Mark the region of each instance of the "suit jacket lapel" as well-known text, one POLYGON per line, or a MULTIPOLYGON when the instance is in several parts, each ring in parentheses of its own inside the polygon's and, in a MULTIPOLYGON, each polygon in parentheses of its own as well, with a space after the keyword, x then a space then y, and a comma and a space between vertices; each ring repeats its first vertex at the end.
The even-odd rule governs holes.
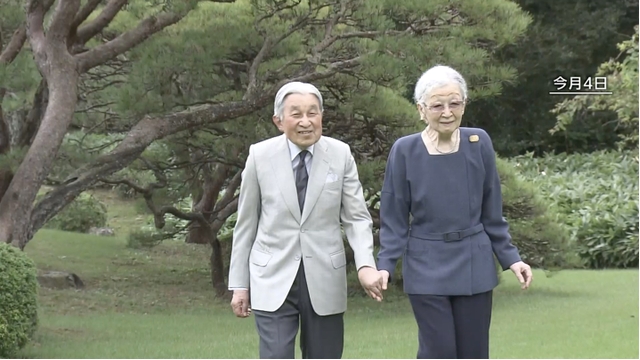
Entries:
POLYGON ((328 147, 322 136, 314 148, 313 160, 307 187, 305 202, 301 219, 301 225, 306 220, 318 199, 324 186, 330 166, 329 161, 328 147))
POLYGON ((277 180, 278 186, 283 197, 285 203, 296 220, 300 223, 301 216, 297 196, 295 182, 289 148, 285 136, 282 135, 278 146, 275 150, 274 156, 271 157, 271 163, 277 180))

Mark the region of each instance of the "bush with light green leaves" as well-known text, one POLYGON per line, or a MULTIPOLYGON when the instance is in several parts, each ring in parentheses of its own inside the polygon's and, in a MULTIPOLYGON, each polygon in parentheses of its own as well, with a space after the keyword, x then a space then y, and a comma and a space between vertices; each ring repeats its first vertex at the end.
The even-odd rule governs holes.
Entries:
POLYGON ((536 185, 520 176, 516 168, 508 160, 498 157, 496 163, 501 183, 503 202, 503 215, 508 222, 512 241, 518 248, 522 259, 532 267, 548 270, 555 270, 575 267, 577 262, 572 254, 574 252, 567 229, 557 222, 557 212, 550 205, 550 200, 539 192, 536 185))
POLYGON ((107 222, 107 208, 100 200, 88 193, 83 193, 69 204, 59 213, 52 218, 45 226, 47 228, 73 232, 86 233, 93 227, 104 227, 107 222))
POLYGON ((37 287, 36 268, 34 263, 25 253, 14 247, 5 243, 0 243, 0 357, 8 358, 14 356, 18 350, 22 349, 33 335, 37 327, 37 287))
POLYGON ((549 155, 543 158, 535 158, 530 155, 515 157, 511 161, 525 178, 550 202, 552 212, 557 214, 557 221, 570 231, 571 240, 576 244, 578 253, 587 268, 625 268, 638 266, 639 251, 638 234, 638 150, 620 152, 602 151, 589 154, 557 155, 549 155))

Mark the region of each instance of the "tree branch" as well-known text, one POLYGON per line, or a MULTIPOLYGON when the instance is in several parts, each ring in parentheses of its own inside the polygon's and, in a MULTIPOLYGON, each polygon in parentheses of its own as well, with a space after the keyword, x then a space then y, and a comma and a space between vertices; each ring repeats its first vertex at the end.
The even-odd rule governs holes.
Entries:
POLYGON ((227 207, 233 200, 236 196, 235 193, 237 189, 240 185, 242 178, 242 169, 239 169, 229 183, 222 198, 217 203, 214 209, 214 213, 219 213, 223 209, 227 207))
POLYGON ((160 14, 156 17, 150 17, 141 21, 137 27, 126 32, 108 42, 76 56, 80 64, 80 72, 83 73, 94 67, 104 63, 109 60, 129 50, 142 42, 152 35, 162 30, 166 27, 176 23, 185 16, 171 13, 160 14))
MULTIPOLYGON (((10 140, 9 123, 5 120, 3 111, 2 107, 2 103, 7 89, 0 88, 0 154, 5 154, 10 148, 10 140)), ((1 195, 5 192, 0 192, 1 195)))
MULTIPOLYGON (((305 16, 300 17, 296 23, 290 26, 288 30, 275 39, 265 38, 263 45, 251 64, 248 74, 249 79, 246 92, 245 91, 244 99, 253 97, 258 88, 257 83, 257 75, 260 65, 264 59, 274 47, 298 30, 300 29, 308 23, 312 10, 310 9, 309 13, 305 16)), ((298 3, 292 6, 295 6, 300 3, 298 3)))
POLYGON ((154 223, 157 229, 164 229, 165 223, 164 215, 171 214, 178 218, 189 221, 196 221, 205 226, 209 225, 201 212, 184 212, 174 207, 169 205, 158 208, 153 200, 153 190, 157 188, 162 187, 160 183, 151 184, 145 188, 127 179, 116 180, 100 179, 101 182, 113 185, 125 185, 130 187, 143 196, 147 206, 154 216, 154 223))
POLYGON ((217 205, 217 203, 219 194, 223 187, 225 181, 228 176, 229 166, 222 164, 217 164, 214 175, 211 173, 210 168, 211 162, 206 162, 203 167, 203 172, 204 182, 203 186, 204 190, 203 195, 201 200, 196 208, 202 212, 207 214, 207 219, 217 205))
POLYGON ((71 25, 72 32, 77 32, 78 27, 86 20, 102 1, 103 0, 88 0, 84 7, 82 7, 76 15, 71 25))
MULTIPOLYGON (((154 213, 154 223, 158 229, 162 229, 165 223, 164 218, 165 214, 170 214, 180 219, 191 221, 196 221, 200 224, 208 227, 209 224, 204 217, 202 213, 192 212, 187 213, 182 211, 178 209, 173 206, 163 206, 159 209, 154 207, 152 210, 154 213)), ((147 206, 150 206, 149 202, 147 202, 147 206)))
POLYGON ((114 180, 110 180, 105 178, 106 179, 99 179, 100 182, 111 185, 125 185, 131 188, 138 193, 143 194, 143 195, 146 193, 151 191, 151 189, 142 187, 143 186, 138 185, 132 181, 127 179, 114 180))
POLYGON ((27 32, 26 25, 22 24, 17 30, 15 30, 10 40, 4 50, 0 54, 0 64, 9 64, 16 58, 20 51, 27 38, 27 32))
POLYGON ((266 38, 259 52, 254 59, 249 69, 248 74, 248 82, 247 89, 244 96, 245 100, 247 98, 253 97, 253 95, 256 91, 257 87, 257 75, 259 66, 270 51, 273 47, 271 40, 268 38, 266 38))
POLYGON ((103 0, 88 0, 86 4, 78 12, 71 25, 71 30, 77 31, 79 26, 83 23, 100 4, 103 0))
POLYGON ((321 56, 321 52, 335 42, 336 38, 335 36, 332 36, 333 29, 340 19, 344 17, 346 13, 347 9, 347 0, 341 0, 340 3, 340 9, 325 25, 325 35, 323 40, 312 49, 312 57, 317 63, 321 56))
MULTIPOLYGON (((95 19, 79 28, 76 35, 78 43, 84 44, 108 26, 122 8, 129 1, 125 0, 110 0, 109 2, 101 12, 95 19)), ((75 26, 79 26, 91 13, 97 6, 97 4, 91 9, 89 9, 93 2, 100 3, 100 0, 90 0, 88 4, 83 8, 74 21, 79 21, 75 26), (84 11, 88 11, 88 14, 85 15, 84 11)))
POLYGON ((218 213, 214 221, 210 225, 212 229, 221 229, 224 224, 228 218, 230 216, 237 211, 238 201, 238 197, 236 197, 218 213))
POLYGON ((273 70, 268 70, 264 76, 266 82, 267 81, 272 81, 276 80, 276 78, 280 76, 281 73, 289 67, 295 65, 301 65, 305 63, 306 59, 307 58, 301 57, 300 58, 296 58, 289 61, 277 69, 273 70))
POLYGON ((267 13, 262 16, 255 21, 255 26, 256 26, 263 21, 271 18, 277 14, 282 13, 286 10, 290 10, 296 7, 301 4, 302 0, 293 0, 291 4, 286 4, 286 2, 280 2, 278 5, 278 2, 273 2, 276 3, 276 7, 272 9, 267 13))
POLYGON ((46 38, 51 41, 57 41, 64 42, 66 41, 74 18, 80 6, 80 0, 59 0, 56 4, 50 25, 46 34, 46 38))
POLYGON ((27 3, 27 15, 26 26, 27 32, 34 55, 38 59, 46 59, 45 50, 45 39, 44 26, 43 22, 46 11, 42 1, 38 0, 32 0, 27 3))

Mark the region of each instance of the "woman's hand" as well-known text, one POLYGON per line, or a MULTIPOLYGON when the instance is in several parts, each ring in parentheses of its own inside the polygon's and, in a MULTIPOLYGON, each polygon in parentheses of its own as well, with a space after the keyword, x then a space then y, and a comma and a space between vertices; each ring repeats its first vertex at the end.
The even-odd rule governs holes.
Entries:
POLYGON ((523 290, 528 288, 532 282, 533 276, 530 266, 523 262, 519 261, 511 265, 510 268, 514 273, 519 281, 523 290))

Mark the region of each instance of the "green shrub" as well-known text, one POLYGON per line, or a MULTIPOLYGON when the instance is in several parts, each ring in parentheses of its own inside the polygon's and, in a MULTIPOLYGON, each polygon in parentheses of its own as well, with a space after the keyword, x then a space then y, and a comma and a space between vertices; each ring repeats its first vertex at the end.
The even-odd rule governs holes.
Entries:
POLYGON ((13 357, 18 350, 22 349, 33 335, 37 327, 37 287, 36 268, 34 263, 25 253, 14 247, 5 243, 0 243, 0 357, 13 357))
POLYGON ((66 231, 84 233, 88 232, 91 227, 104 227, 107 222, 107 208, 103 203, 93 196, 87 193, 83 193, 69 204, 59 213, 54 216, 45 226, 51 228, 66 231))
POLYGON ((509 224, 512 241, 519 249, 523 261, 536 268, 541 268, 549 270, 576 266, 575 261, 571 257, 572 252, 569 233, 558 221, 558 216, 550 206, 550 201, 540 194, 534 185, 519 175, 517 170, 511 163, 498 157, 497 166, 502 186, 503 202, 503 214, 509 224))
POLYGON ((162 233, 147 229, 133 229, 129 234, 127 240, 127 247, 134 249, 145 248, 151 248, 156 246, 160 244, 165 238, 162 233))
POLYGON ((566 227, 570 232, 570 238, 577 246, 577 252, 586 267, 593 268, 604 268, 611 267, 622 268, 638 266, 638 160, 637 151, 601 151, 589 154, 568 154, 550 155, 543 158, 534 158, 529 155, 511 159, 522 175, 528 179, 551 204, 552 211, 557 213, 558 222, 566 227))
POLYGON ((141 197, 140 197, 133 199, 133 203, 132 205, 134 209, 136 214, 141 215, 147 215, 152 214, 152 212, 149 208, 147 204, 145 199, 141 197))

